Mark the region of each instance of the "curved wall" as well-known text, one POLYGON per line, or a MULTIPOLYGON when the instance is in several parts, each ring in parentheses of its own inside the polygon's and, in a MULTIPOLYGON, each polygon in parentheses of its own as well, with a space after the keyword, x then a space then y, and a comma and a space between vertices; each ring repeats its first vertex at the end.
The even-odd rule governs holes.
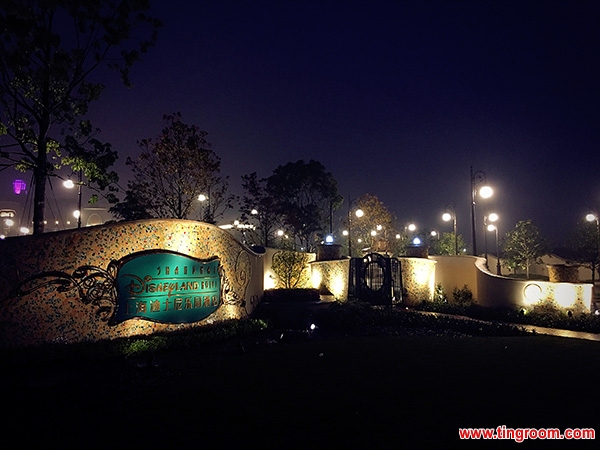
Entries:
POLYGON ((26 236, 0 241, 0 275, 4 288, 0 294, 0 346, 33 345, 48 342, 80 342, 172 331, 200 326, 217 321, 243 317, 251 312, 263 294, 263 266, 262 255, 253 252, 233 238, 229 233, 215 226, 195 221, 157 219, 142 221, 126 222, 32 236, 26 236), (78 269, 87 266, 99 272, 106 271, 110 263, 136 253, 150 250, 165 250, 203 260, 217 257, 222 270, 220 304, 216 311, 199 323, 171 324, 135 319, 112 325, 104 308, 108 304, 95 302, 89 298, 83 299, 79 289, 72 281, 77 279, 78 269), (34 290, 18 297, 17 289, 24 286, 34 290), (39 277, 43 273, 51 274, 43 278, 39 277), (70 276, 71 282, 66 281, 65 275, 70 276), (35 279, 26 283, 31 276, 35 279))
POLYGON ((462 288, 465 284, 470 289, 477 303, 487 307, 527 307, 543 301, 551 301, 565 308, 572 308, 583 307, 587 310, 591 310, 592 292, 592 285, 588 283, 560 283, 545 281, 517 279, 495 275, 488 270, 485 265, 485 259, 468 256, 431 256, 437 263, 435 278, 437 284, 441 284, 444 291, 450 298, 454 287, 462 288))
POLYGON ((471 291, 475 299, 479 299, 478 284, 478 271, 476 268, 476 261, 484 259, 471 256, 460 255, 458 256, 431 256, 428 258, 437 262, 435 272, 435 284, 441 284, 443 290, 450 299, 452 292, 455 288, 462 288, 466 285, 471 291))

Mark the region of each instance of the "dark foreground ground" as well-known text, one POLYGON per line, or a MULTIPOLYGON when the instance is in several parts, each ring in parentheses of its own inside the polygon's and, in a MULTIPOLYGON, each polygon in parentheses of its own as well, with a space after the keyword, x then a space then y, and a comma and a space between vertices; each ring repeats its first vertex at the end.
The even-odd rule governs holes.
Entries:
MULTIPOLYGON (((519 427, 598 428, 598 408, 600 404, 600 343, 547 336, 479 337, 423 330, 365 335, 358 334, 289 332, 281 339, 280 331, 269 330, 258 334, 202 346, 157 352, 151 362, 139 357, 60 362, 2 367, 3 448, 171 448, 386 449, 452 446, 458 439, 458 427, 519 427)), ((543 442, 544 447, 564 448, 565 442, 543 442)))

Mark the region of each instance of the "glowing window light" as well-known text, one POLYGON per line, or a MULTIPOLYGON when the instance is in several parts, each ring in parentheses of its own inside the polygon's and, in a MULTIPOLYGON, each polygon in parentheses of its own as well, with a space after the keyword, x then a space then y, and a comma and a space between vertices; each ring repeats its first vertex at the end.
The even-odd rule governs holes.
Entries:
POLYGON ((26 190, 26 183, 22 180, 16 179, 18 180, 14 180, 12 184, 14 193, 18 195, 26 190))

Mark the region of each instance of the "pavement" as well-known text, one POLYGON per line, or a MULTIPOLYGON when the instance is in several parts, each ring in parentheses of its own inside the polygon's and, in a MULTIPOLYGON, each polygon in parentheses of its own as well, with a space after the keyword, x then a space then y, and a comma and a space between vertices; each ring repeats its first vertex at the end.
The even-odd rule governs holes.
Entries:
POLYGON ((539 334, 580 339, 596 341, 600 341, 600 334, 594 333, 576 331, 557 329, 527 325, 522 326, 529 331, 535 331, 535 333, 539 334))
MULTIPOLYGON (((521 327, 526 330, 537 334, 580 339, 595 341, 600 341, 600 333, 594 333, 559 329, 516 323, 507 323, 505 324, 521 327)), ((419 311, 424 314, 447 315, 448 317, 459 318, 465 320, 488 322, 484 320, 476 319, 467 316, 451 315, 435 312, 419 311)))

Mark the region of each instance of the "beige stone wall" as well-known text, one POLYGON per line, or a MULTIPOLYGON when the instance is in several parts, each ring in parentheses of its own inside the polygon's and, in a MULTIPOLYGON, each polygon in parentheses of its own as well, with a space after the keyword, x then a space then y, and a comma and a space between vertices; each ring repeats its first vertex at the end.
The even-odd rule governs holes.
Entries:
POLYGON ((564 282, 557 282, 517 279, 495 275, 495 266, 491 264, 493 272, 486 268, 485 259, 468 256, 433 256, 429 258, 437 261, 435 284, 441 284, 445 293, 450 297, 454 287, 462 288, 465 284, 470 289, 477 304, 488 307, 527 307, 542 301, 551 301, 564 308, 577 308, 582 307, 590 310, 592 299, 592 285, 588 283, 564 282))
POLYGON ((3 287, 0 297, 0 346, 41 344, 47 342, 80 342, 172 331, 200 326, 217 321, 245 317, 258 304, 263 292, 263 255, 256 254, 233 238, 229 233, 213 225, 195 221, 157 220, 126 222, 32 236, 15 237, 0 241, 0 277, 3 287), (168 324, 136 319, 114 325, 110 323, 111 307, 110 295, 97 298, 86 287, 76 284, 78 270, 86 266, 100 274, 105 273, 112 261, 117 261, 132 254, 150 250, 166 250, 199 259, 219 258, 221 269, 221 303, 216 312, 200 322, 189 324, 168 324), (18 296, 17 288, 31 292, 18 296), (48 276, 39 278, 45 272, 48 276))
MULTIPOLYGON (((400 257, 402 272, 402 281, 404 293, 403 303, 408 306, 414 306, 424 300, 433 300, 436 262, 425 258, 418 258, 400 257)), ((350 258, 330 261, 317 261, 311 263, 311 271, 312 287, 316 288, 325 287, 333 296, 335 300, 344 301, 348 300, 348 294, 350 258)))

